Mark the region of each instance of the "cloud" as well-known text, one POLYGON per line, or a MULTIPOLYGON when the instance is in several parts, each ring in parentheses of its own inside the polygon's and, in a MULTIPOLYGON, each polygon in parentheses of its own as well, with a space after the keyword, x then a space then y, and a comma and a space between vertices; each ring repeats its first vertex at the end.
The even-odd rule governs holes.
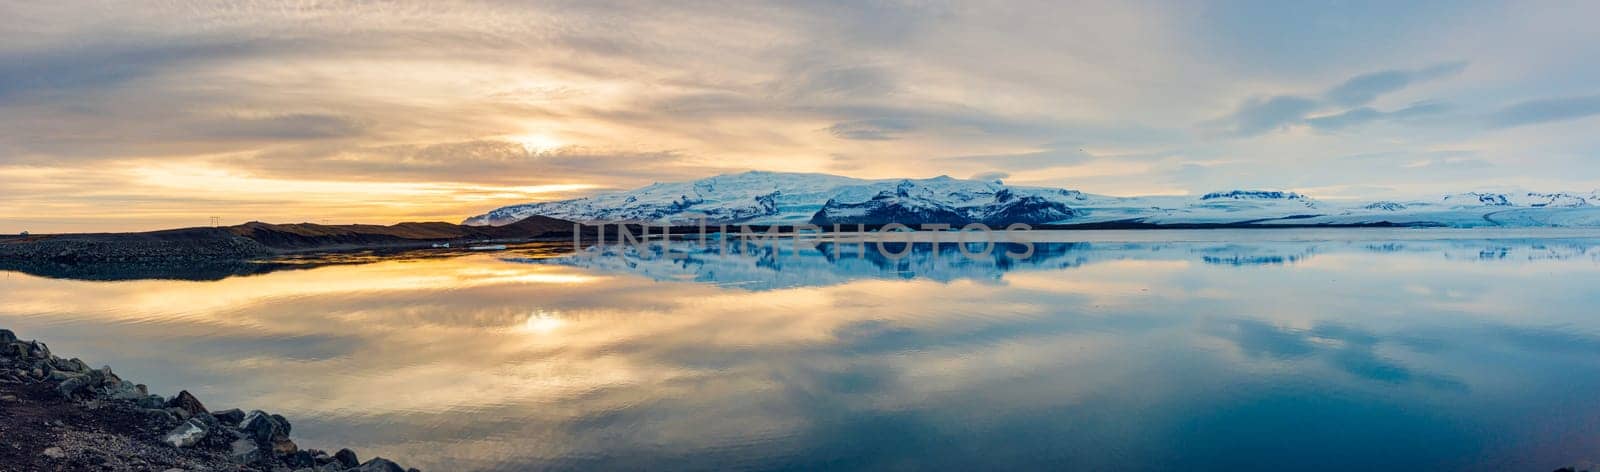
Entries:
POLYGON ((1600 95, 1556 98, 1526 101, 1506 107, 1492 114, 1489 118, 1490 127, 1505 128, 1576 119, 1600 114, 1600 95))
POLYGON ((1256 136, 1285 128, 1290 125, 1300 123, 1306 115, 1315 110, 1319 104, 1314 100, 1298 96, 1280 95, 1278 96, 1252 98, 1245 101, 1228 117, 1217 123, 1223 126, 1226 134, 1238 137, 1256 136))
POLYGON ((889 140, 898 139, 901 134, 914 128, 907 120, 891 119, 870 119, 838 123, 828 128, 829 133, 841 139, 860 140, 889 140))
POLYGON ((265 177, 288 179, 316 179, 320 176, 333 175, 364 181, 412 182, 419 181, 442 181, 499 185, 533 185, 581 182, 601 182, 605 188, 627 188, 657 180, 680 180, 745 169, 741 167, 715 167, 695 163, 693 159, 672 151, 644 152, 568 147, 539 152, 529 150, 519 143, 497 140, 476 140, 422 145, 400 145, 368 147, 339 145, 311 145, 287 148, 261 154, 237 157, 224 161, 228 166, 265 177))
POLYGON ((1432 171, 1455 170, 1471 170, 1488 168, 1493 167, 1493 164, 1483 159, 1460 157, 1445 157, 1434 159, 1424 159, 1410 162, 1403 165, 1402 167, 1408 169, 1426 169, 1432 171))
MULTIPOLYGON (((1482 148, 1490 159, 1514 145, 1472 142, 1476 131, 1440 126, 1402 135, 1383 123, 1445 122, 1443 104, 1499 103, 1520 87, 1547 86, 1551 97, 1594 94, 1573 81, 1538 82, 1524 77, 1584 77, 1593 69, 1567 55, 1508 62, 1501 51, 1554 51, 1593 43, 1569 36, 1530 39, 1487 27, 1481 35, 1512 38, 1492 51, 1437 46, 1459 43, 1460 31, 1433 32, 1434 19, 1473 16, 1471 9, 1336 8, 1337 25, 1293 7, 1239 4, 1218 8, 1089 0, 1066 9, 1048 2, 1022 2, 999 8, 940 2, 827 2, 822 6, 777 1, 665 3, 554 0, 550 2, 421 3, 402 6, 356 2, 313 2, 282 8, 258 3, 109 5, 91 9, 36 1, 5 7, 8 28, 0 28, 0 138, 0 166, 85 171, 105 167, 179 165, 224 174, 299 179, 504 186, 579 183, 612 188, 747 169, 842 173, 869 178, 1006 173, 1018 182, 1069 182, 1116 194, 1226 186, 1241 178, 1259 185, 1286 185, 1336 156, 1393 149, 1482 148), (1383 102, 1424 82, 1455 77, 1505 82, 1465 82, 1413 107, 1383 102), (1247 174, 1165 174, 1188 163, 1222 161, 1247 174), (1463 61, 1389 66, 1443 54, 1463 61), (1243 34, 1238 42, 1214 41, 1214 32, 1243 34), (1467 59, 1485 74, 1462 75, 1467 59), (1238 26, 1209 21, 1224 12, 1238 26), (1273 133, 1298 126, 1314 133, 1273 133), (1274 164, 1293 155, 1297 166, 1274 164)), ((1594 146, 1586 137, 1565 130, 1545 137, 1530 175, 1594 146)), ((108 193, 165 205, 150 214, 182 215, 192 210, 176 200, 212 197, 179 185, 141 194, 131 189, 108 193)), ((101 212, 29 205, 3 216, 72 215, 90 222, 101 212)), ((87 183, 19 196, 36 203, 59 195, 103 190, 87 183)), ((415 207, 460 208, 454 192, 416 196, 415 207)), ((1497 128, 1563 116, 1510 109, 1497 128)), ((1370 181, 1374 175, 1352 170, 1317 181, 1328 186, 1370 181)), ((269 205, 323 208, 327 203, 275 195, 269 205)), ((1594 179, 1598 172, 1565 165, 1568 179, 1594 179)), ((1426 176, 1422 171, 1383 184, 1402 189, 1426 176)), ((1572 15, 1531 6, 1514 14, 1572 15)))
POLYGON ((1305 121, 1313 127, 1324 130, 1337 130, 1374 121, 1383 117, 1384 113, 1369 107, 1362 107, 1336 114, 1310 118, 1305 121))
POLYGON ((1405 158, 1412 157, 1431 159, 1459 159, 1475 157, 1480 153, 1472 150, 1459 149, 1457 150, 1441 150, 1414 152, 1396 151, 1386 151, 1340 156, 1336 160, 1355 162, 1382 161, 1394 161, 1405 158))
POLYGON ((222 139, 305 140, 347 137, 360 135, 365 130, 365 125, 349 118, 331 115, 311 114, 291 114, 276 116, 220 119, 209 121, 195 129, 197 136, 222 139))
POLYGON ((1396 360, 1380 356, 1381 346, 1387 344, 1403 344, 1409 340, 1401 336, 1378 333, 1354 326, 1319 323, 1308 330, 1290 329, 1251 319, 1209 321, 1208 332, 1233 343, 1240 351, 1250 356, 1282 360, 1300 359, 1321 361, 1363 380, 1394 384, 1416 384, 1428 387, 1460 391, 1468 387, 1460 380, 1450 376, 1410 367, 1396 360))
POLYGON ((1000 181, 1010 177, 1010 173, 995 171, 993 172, 987 172, 976 174, 969 178, 973 180, 990 181, 1000 181))
POLYGON ((117 87, 134 80, 186 66, 264 50, 266 45, 235 42, 220 42, 200 41, 195 43, 109 44, 79 47, 0 53, 0 105, 50 98, 62 93, 82 93, 117 87))
POLYGON ((773 83, 773 87, 781 94, 793 99, 811 99, 835 97, 879 97, 893 93, 897 85, 892 73, 882 68, 867 66, 805 64, 797 66, 779 80, 773 83))
POLYGON ((1083 163, 1095 158, 1081 149, 1073 147, 1022 153, 947 157, 938 159, 942 165, 975 165, 990 169, 997 168, 1012 172, 1053 168, 1083 163))
POLYGON ((1434 102, 1419 102, 1404 108, 1390 112, 1383 112, 1370 107, 1360 107, 1335 114, 1309 118, 1304 121, 1312 127, 1321 131, 1337 131, 1355 127, 1377 121, 1394 120, 1400 120, 1442 113, 1450 108, 1445 104, 1434 102))
POLYGON ((1468 64, 1464 61, 1444 63, 1416 70, 1388 70, 1365 74, 1354 77, 1327 91, 1324 95, 1328 101, 1341 106, 1355 106, 1367 104, 1384 94, 1400 90, 1414 83, 1429 80, 1453 76, 1463 71, 1468 64))
POLYGON ((1400 90, 1413 83, 1455 75, 1464 70, 1467 62, 1449 62, 1415 70, 1387 70, 1356 76, 1325 92, 1322 99, 1296 95, 1259 96, 1245 100, 1229 116, 1203 124, 1215 132, 1234 137, 1254 137, 1303 123, 1323 131, 1344 129, 1378 120, 1408 118, 1444 112, 1446 108, 1441 102, 1420 102, 1406 108, 1392 112, 1383 112, 1370 107, 1350 107, 1369 103, 1384 94, 1400 90), (1320 110, 1331 109, 1341 111, 1314 117, 1309 116, 1320 110))

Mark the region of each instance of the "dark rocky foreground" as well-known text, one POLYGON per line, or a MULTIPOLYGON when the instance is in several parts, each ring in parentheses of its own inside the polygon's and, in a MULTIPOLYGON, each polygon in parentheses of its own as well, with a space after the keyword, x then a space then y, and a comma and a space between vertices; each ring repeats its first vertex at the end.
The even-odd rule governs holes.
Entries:
POLYGON ((149 394, 145 386, 120 378, 107 367, 95 369, 77 358, 65 359, 53 355, 43 342, 19 340, 11 331, 0 329, 0 471, 254 471, 293 472, 314 471, 404 472, 408 470, 386 459, 373 457, 363 463, 355 453, 345 448, 333 453, 312 449, 300 449, 290 438, 291 424, 286 418, 258 410, 246 412, 238 409, 212 411, 185 390, 170 398, 149 394))

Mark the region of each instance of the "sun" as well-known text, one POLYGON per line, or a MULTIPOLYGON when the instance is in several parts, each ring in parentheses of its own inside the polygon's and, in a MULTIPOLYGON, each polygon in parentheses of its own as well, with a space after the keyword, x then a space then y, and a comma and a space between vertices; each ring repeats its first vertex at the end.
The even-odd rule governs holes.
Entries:
POLYGON ((509 139, 521 145, 527 153, 536 155, 549 153, 564 147, 566 143, 555 137, 545 134, 533 134, 529 135, 514 136, 509 139))
POLYGON ((559 313, 553 313, 540 310, 531 314, 524 323, 523 327, 525 331, 542 334, 547 334, 554 331, 565 324, 565 320, 559 317, 559 313))

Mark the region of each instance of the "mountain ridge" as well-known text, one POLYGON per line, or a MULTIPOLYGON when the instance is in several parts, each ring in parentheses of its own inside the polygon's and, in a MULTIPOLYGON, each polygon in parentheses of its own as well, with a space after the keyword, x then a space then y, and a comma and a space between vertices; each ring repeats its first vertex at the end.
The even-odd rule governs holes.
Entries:
POLYGON ((606 193, 575 199, 504 206, 463 220, 463 225, 494 226, 538 215, 585 223, 633 223, 695 225, 703 219, 710 224, 816 225, 847 224, 964 224, 1099 225, 1122 223, 1157 227, 1169 225, 1402 225, 1459 227, 1517 226, 1600 227, 1600 192, 1501 192, 1473 191, 1444 195, 1435 199, 1354 201, 1325 201, 1287 190, 1257 189, 1226 189, 1195 196, 1114 197, 1061 188, 1008 185, 999 180, 958 179, 944 175, 923 179, 859 179, 828 174, 751 171, 682 182, 660 182, 632 190, 606 193))

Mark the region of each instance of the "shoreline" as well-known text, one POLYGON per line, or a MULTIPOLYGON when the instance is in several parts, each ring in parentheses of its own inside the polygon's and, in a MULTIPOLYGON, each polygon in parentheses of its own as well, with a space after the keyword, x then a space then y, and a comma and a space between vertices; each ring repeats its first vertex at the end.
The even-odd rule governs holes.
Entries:
POLYGON ((7 438, 0 450, 0 463, 15 471, 93 470, 178 472, 183 471, 413 472, 381 456, 362 461, 356 453, 345 448, 335 452, 299 448, 290 437, 292 425, 287 418, 260 410, 211 410, 186 390, 169 397, 150 394, 146 386, 118 377, 109 366, 96 369, 79 359, 56 357, 42 341, 22 341, 9 329, 0 329, 0 437, 7 438))
MULTIPOLYGON (((846 225, 838 229, 779 225, 720 225, 692 226, 625 223, 582 224, 534 216, 523 222, 497 227, 478 227, 438 223, 403 223, 389 226, 250 223, 231 227, 178 229, 136 233, 87 233, 28 235, 0 235, 0 267, 45 264, 138 264, 163 265, 249 263, 289 257, 370 253, 397 253, 431 249, 466 250, 472 246, 559 243, 623 242, 622 233, 641 238, 743 235, 745 229, 762 237, 816 234, 877 234, 889 225, 846 225)), ((1423 224, 1370 223, 1358 224, 1265 224, 1250 222, 1203 224, 1156 224, 1125 221, 1095 223, 1034 225, 1022 232, 1051 234, 1118 232, 1155 234, 1239 230, 1263 234, 1310 230, 1410 230, 1525 231, 1554 230, 1559 232, 1600 230, 1594 227, 1539 226, 1533 227, 1505 226, 1457 227, 1423 224)), ((925 229, 911 228, 910 234, 930 233, 925 229)), ((957 232, 958 227, 943 232, 957 232)))

